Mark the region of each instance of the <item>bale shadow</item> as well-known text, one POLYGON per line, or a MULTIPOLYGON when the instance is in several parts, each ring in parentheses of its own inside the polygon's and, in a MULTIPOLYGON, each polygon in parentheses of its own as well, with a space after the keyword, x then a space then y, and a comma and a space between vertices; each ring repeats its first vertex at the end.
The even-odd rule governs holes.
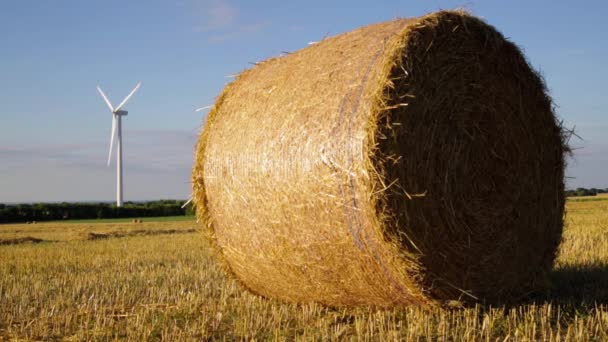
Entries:
POLYGON ((597 265, 569 265, 560 267, 553 270, 550 275, 551 285, 546 291, 543 296, 547 301, 559 304, 608 304, 608 264, 601 264, 597 265))
POLYGON ((549 282, 541 289, 519 296, 502 298, 502 300, 491 302, 481 301, 482 308, 487 309, 501 307, 506 310, 516 309, 530 305, 551 305, 559 307, 562 313, 580 314, 590 312, 599 305, 608 305, 608 264, 600 264, 594 265, 573 264, 561 266, 552 270, 549 275, 549 282))

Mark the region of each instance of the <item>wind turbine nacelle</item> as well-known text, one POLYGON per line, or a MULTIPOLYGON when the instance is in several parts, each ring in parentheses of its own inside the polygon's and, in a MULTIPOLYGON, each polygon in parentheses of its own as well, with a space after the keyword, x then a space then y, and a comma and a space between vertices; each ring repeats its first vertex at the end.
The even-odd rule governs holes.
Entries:
POLYGON ((128 111, 123 110, 119 110, 113 113, 116 115, 119 115, 124 116, 128 115, 128 111))

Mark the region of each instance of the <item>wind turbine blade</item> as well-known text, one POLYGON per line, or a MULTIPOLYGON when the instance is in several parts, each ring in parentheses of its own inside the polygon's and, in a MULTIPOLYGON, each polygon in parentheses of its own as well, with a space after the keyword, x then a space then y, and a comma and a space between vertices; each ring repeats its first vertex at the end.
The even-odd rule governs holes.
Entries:
POLYGON ((133 95, 139 88, 141 86, 141 82, 138 82, 134 89, 127 95, 121 103, 117 106, 116 111, 120 110, 133 95))
POLYGON ((184 203, 181 207, 182 209, 186 207, 193 199, 193 197, 190 197, 187 202, 184 203))
POLYGON ((212 105, 207 105, 209 106, 206 106, 199 108, 195 110, 197 112, 212 108, 212 105))
POLYGON ((97 89, 100 94, 111 111, 114 112, 114 109, 111 103, 105 94, 98 85, 97 88, 97 89))
POLYGON ((116 132, 116 115, 114 114, 112 114, 112 121, 111 138, 110 143, 109 154, 107 164, 108 167, 110 164, 112 155, 114 139, 116 132))

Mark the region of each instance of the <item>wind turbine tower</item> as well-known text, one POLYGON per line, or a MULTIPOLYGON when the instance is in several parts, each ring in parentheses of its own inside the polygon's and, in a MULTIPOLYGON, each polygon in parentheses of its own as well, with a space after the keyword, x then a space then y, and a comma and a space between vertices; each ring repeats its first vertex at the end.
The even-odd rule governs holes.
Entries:
POLYGON ((107 164, 109 166, 111 161, 114 139, 117 138, 117 158, 116 162, 117 170, 117 186, 116 203, 117 207, 121 207, 123 204, 123 189, 122 166, 122 116, 126 116, 129 112, 122 109, 127 102, 141 86, 141 82, 138 82, 136 86, 133 89, 115 109, 112 104, 99 86, 97 86, 97 89, 106 104, 112 113, 112 125, 109 154, 107 164))

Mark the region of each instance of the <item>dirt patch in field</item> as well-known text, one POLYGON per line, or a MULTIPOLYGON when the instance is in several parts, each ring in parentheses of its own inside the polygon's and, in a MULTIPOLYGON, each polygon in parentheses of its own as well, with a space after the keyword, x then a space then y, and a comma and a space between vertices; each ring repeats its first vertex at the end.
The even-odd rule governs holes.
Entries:
POLYGON ((119 238, 137 236, 167 235, 178 234, 183 234, 194 233, 198 231, 195 229, 179 230, 173 229, 168 230, 140 230, 122 231, 118 231, 102 233, 92 232, 88 233, 87 240, 97 240, 115 238, 119 238))
POLYGON ((27 237, 23 237, 8 239, 0 239, 0 246, 5 245, 13 245, 29 243, 38 244, 36 243, 51 242, 56 242, 51 240, 46 240, 29 236, 25 236, 27 237))

